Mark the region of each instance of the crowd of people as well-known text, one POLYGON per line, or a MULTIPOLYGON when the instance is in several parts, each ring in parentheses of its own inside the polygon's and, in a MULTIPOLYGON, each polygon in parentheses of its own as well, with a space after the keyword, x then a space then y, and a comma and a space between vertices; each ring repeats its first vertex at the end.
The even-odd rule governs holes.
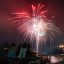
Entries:
POLYGON ((39 64, 45 64, 47 62, 42 61, 42 63, 41 62, 41 61, 37 56, 32 53, 30 44, 27 43, 26 45, 25 41, 23 44, 20 44, 16 46, 15 43, 11 43, 9 46, 8 43, 5 43, 4 46, 3 45, 0 49, 0 64, 30 64, 35 63, 33 64, 38 63, 38 64, 41 63, 39 64), (35 60, 36 60, 36 61, 35 62, 35 60))

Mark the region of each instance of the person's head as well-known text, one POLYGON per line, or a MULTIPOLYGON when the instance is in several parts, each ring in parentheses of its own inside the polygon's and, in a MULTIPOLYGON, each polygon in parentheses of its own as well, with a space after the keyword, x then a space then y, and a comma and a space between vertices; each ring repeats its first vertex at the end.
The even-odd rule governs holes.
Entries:
POLYGON ((16 46, 15 43, 12 42, 11 46, 14 47, 16 46))
POLYGON ((27 45, 27 48, 31 48, 31 46, 29 42, 27 45))
POLYGON ((25 43, 24 41, 22 47, 24 47, 25 49, 26 45, 26 41, 25 43))
POLYGON ((22 46, 22 44, 20 44, 19 43, 18 48, 21 48, 22 46))

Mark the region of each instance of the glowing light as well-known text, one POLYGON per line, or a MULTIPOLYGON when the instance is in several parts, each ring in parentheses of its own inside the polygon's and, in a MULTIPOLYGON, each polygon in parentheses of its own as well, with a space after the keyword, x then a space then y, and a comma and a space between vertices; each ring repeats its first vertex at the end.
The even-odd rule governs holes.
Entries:
POLYGON ((59 61, 58 58, 57 58, 53 56, 51 56, 50 62, 53 63, 57 63, 59 61))
POLYGON ((15 14, 17 16, 13 18, 10 18, 9 20, 13 21, 12 21, 17 23, 17 29, 19 32, 24 34, 25 38, 29 37, 31 41, 32 40, 35 39, 36 40, 36 49, 38 53, 38 46, 39 46, 39 42, 44 42, 47 41, 48 38, 50 41, 53 40, 53 38, 55 37, 55 34, 58 32, 58 28, 55 26, 55 24, 51 22, 49 22, 50 20, 47 19, 46 16, 44 16, 44 13, 47 12, 48 10, 42 11, 42 8, 45 6, 40 4, 36 8, 34 5, 32 5, 33 14, 30 16, 30 14, 28 12, 21 12, 21 13, 12 13, 12 14, 15 14), (35 38, 36 38, 36 39, 35 38))
POLYGON ((50 63, 57 63, 62 61, 62 58, 60 57, 51 56, 50 61, 50 63))
POLYGON ((64 47, 63 43, 62 45, 59 45, 59 48, 64 48, 64 47))

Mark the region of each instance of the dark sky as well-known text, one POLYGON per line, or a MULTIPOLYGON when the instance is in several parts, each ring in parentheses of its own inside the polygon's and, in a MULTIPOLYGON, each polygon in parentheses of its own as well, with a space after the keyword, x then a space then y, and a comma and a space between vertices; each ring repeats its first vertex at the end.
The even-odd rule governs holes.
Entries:
MULTIPOLYGON (((50 18, 53 16, 55 16, 55 21, 56 19, 55 24, 62 30, 60 31, 64 31, 64 0, 0 0, 0 42, 10 41, 9 42, 15 41, 16 42, 21 40, 19 33, 19 32, 16 31, 16 25, 15 24, 11 24, 8 20, 8 19, 13 16, 9 13, 17 12, 21 12, 26 10, 29 11, 31 7, 31 3, 32 4, 36 5, 40 3, 43 4, 45 4, 44 11, 45 9, 49 11, 45 14, 48 18, 52 19, 50 18)), ((64 35, 63 33, 60 37, 56 38, 57 40, 54 41, 58 42, 56 41, 60 42, 64 41, 64 35)))

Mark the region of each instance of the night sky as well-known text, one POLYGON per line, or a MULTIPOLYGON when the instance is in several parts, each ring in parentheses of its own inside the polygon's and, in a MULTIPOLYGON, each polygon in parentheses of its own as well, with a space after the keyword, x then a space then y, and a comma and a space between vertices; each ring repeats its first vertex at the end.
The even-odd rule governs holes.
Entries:
MULTIPOLYGON (((11 15, 11 13, 16 12, 20 12, 25 11, 25 10, 29 12, 30 9, 32 4, 36 5, 40 3, 43 4, 45 4, 44 10, 48 10, 48 12, 44 14, 48 17, 46 18, 52 19, 52 16, 55 16, 54 20, 55 18, 55 22, 54 22, 58 28, 62 31, 61 35, 60 35, 55 38, 53 44, 54 42, 54 45, 64 41, 64 0, 0 0, 0 43, 2 44, 8 41, 10 43, 14 41, 15 43, 19 43, 22 42, 20 41, 24 39, 20 36, 20 35, 18 31, 16 30, 17 26, 14 24, 13 24, 7 20, 11 17, 13 17, 13 15, 11 15)), ((45 53, 47 48, 49 47, 49 44, 45 44, 47 45, 44 44, 43 45, 41 45, 40 50, 40 51, 42 54, 41 50, 45 51, 43 52, 45 53), (42 46, 44 45, 45 45, 46 46, 42 46)))

